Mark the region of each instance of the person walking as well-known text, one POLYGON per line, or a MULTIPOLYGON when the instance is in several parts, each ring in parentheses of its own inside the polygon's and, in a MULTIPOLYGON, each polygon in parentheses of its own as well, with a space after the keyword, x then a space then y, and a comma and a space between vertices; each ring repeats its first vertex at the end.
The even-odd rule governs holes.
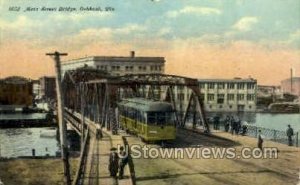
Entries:
POLYGON ((286 134, 288 138, 288 145, 291 146, 293 145, 292 138, 292 137, 294 134, 293 127, 292 129, 290 125, 288 125, 288 127, 286 131, 286 134))
POLYGON ((119 166, 118 162, 119 164, 119 158, 115 147, 113 147, 112 149, 111 147, 111 152, 109 158, 109 163, 108 167, 110 174, 110 176, 115 177, 117 176, 119 166))
POLYGON ((263 147, 263 138, 261 134, 261 130, 258 130, 258 149, 259 147, 262 152, 263 148, 262 150, 263 147))
POLYGON ((225 126, 224 124, 225 132, 227 132, 229 131, 230 123, 230 118, 227 114, 225 121, 225 126))
POLYGON ((120 159, 119 168, 120 166, 119 171, 119 178, 122 179, 124 174, 124 169, 125 167, 128 163, 128 152, 125 151, 123 146, 121 146, 120 148, 119 157, 120 159))

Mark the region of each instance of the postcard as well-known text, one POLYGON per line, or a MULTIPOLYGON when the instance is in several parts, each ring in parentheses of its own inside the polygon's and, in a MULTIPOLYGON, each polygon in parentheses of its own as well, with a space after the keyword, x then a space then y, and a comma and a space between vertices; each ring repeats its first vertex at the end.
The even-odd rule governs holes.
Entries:
POLYGON ((300 124, 300 1, 296 0, 171 0, 0 0, 0 185, 37 184, 142 184, 221 184, 300 184, 299 132, 300 124))

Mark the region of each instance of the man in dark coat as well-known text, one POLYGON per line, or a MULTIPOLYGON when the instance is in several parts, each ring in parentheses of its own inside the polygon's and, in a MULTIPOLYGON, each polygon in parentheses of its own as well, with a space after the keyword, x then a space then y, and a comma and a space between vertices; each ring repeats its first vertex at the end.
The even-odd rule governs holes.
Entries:
POLYGON ((263 142, 263 138, 261 134, 261 130, 258 130, 258 148, 260 148, 262 152, 263 149, 262 148, 263 142))
POLYGON ((291 146, 293 145, 292 138, 292 137, 294 134, 294 132, 290 125, 288 125, 288 130, 287 128, 286 132, 288 139, 288 145, 291 146))
POLYGON ((128 162, 128 153, 125 151, 123 145, 122 147, 121 145, 119 154, 120 156, 120 162, 119 167, 120 165, 119 172, 119 178, 122 179, 124 174, 124 169, 126 165, 128 162))
POLYGON ((114 148, 111 148, 111 152, 109 158, 109 164, 108 168, 110 173, 110 176, 115 177, 117 176, 119 166, 118 162, 119 164, 119 159, 117 151, 116 153, 116 148, 112 147, 114 148))

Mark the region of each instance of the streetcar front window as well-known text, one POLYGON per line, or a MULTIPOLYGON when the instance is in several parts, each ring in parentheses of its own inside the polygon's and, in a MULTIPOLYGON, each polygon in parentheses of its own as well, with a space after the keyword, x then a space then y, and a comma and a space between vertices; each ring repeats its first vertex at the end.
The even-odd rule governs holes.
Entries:
POLYGON ((157 124, 160 125, 164 125, 166 123, 166 119, 165 114, 164 112, 158 112, 157 115, 157 124))
POLYGON ((147 119, 147 123, 150 124, 156 124, 156 113, 152 112, 148 112, 147 119))

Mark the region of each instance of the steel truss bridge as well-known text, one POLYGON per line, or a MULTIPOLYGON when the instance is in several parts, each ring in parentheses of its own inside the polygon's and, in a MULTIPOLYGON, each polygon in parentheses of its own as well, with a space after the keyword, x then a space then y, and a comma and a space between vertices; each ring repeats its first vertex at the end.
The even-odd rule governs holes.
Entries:
POLYGON ((210 130, 203 109, 203 104, 200 95, 200 91, 197 79, 174 75, 158 74, 139 74, 114 77, 109 75, 106 72, 95 69, 83 68, 78 70, 68 71, 65 73, 62 85, 63 91, 63 96, 66 113, 64 118, 82 138, 82 147, 80 162, 80 166, 78 170, 74 184, 81 184, 81 179, 84 173, 84 166, 87 159, 88 141, 89 133, 92 132, 96 134, 99 129, 104 128, 111 131, 113 135, 118 133, 118 125, 116 115, 117 102, 123 98, 136 97, 140 97, 169 102, 172 104, 175 111, 176 126, 180 128, 186 127, 188 118, 192 118, 192 128, 196 128, 197 124, 203 126, 203 131, 209 134, 210 130), (183 113, 177 109, 179 101, 175 99, 175 87, 178 89, 185 87, 189 90, 189 100, 186 108, 183 113))

